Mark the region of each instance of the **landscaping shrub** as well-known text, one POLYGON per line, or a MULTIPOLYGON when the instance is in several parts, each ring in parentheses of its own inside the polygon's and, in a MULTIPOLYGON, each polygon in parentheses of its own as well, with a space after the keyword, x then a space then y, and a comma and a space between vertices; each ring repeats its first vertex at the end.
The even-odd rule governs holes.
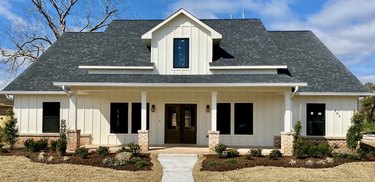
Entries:
POLYGON ((34 141, 33 138, 28 138, 23 142, 25 143, 23 143, 25 148, 27 149, 31 146, 29 145, 33 145, 34 141))
POLYGON ((127 160, 125 160, 125 164, 131 164, 135 165, 137 162, 142 161, 142 159, 138 157, 134 157, 134 158, 127 160))
POLYGON ((332 156, 332 148, 328 145, 330 144, 324 143, 320 143, 322 144, 316 145, 318 146, 310 145, 308 152, 309 157, 312 157, 319 158, 332 156))
POLYGON ((352 118, 352 124, 353 124, 348 130, 346 137, 346 142, 349 149, 355 150, 359 142, 362 140, 363 136, 361 132, 362 131, 364 116, 358 113, 356 113, 352 118))
POLYGON ((236 164, 239 162, 235 159, 228 159, 224 161, 226 162, 224 163, 232 164, 236 164))
POLYGON ((31 138, 24 140, 24 145, 27 150, 31 152, 38 152, 42 150, 46 150, 48 147, 48 139, 41 139, 37 141, 35 141, 31 138))
POLYGON ((107 157, 109 154, 109 147, 99 146, 99 148, 95 151, 102 157, 107 157))
POLYGON ((238 157, 239 156, 239 152, 235 149, 229 149, 224 152, 226 152, 226 156, 227 158, 231 158, 238 157))
POLYGON ((220 164, 216 162, 209 162, 207 165, 207 166, 212 167, 218 166, 220 164))
POLYGON ((252 149, 249 151, 249 155, 253 157, 261 157, 262 155, 262 150, 260 149, 252 149))
POLYGON ((125 152, 129 152, 129 150, 125 147, 123 147, 116 151, 117 155, 119 153, 125 152))
POLYGON ((87 159, 89 155, 89 151, 88 149, 84 147, 79 147, 81 148, 76 149, 74 155, 79 157, 83 159, 87 159))
POLYGON ((279 150, 275 149, 273 150, 272 150, 269 156, 270 159, 276 160, 280 158, 281 156, 282 158, 282 154, 279 150))
POLYGON ((8 115, 6 116, 10 119, 5 123, 5 127, 3 129, 2 140, 8 144, 9 144, 10 148, 12 149, 17 141, 19 136, 19 131, 17 125, 17 120, 14 116, 14 113, 12 109, 9 109, 8 111, 8 115))
POLYGON ((214 150, 219 158, 225 157, 227 157, 223 155, 224 151, 226 151, 227 147, 227 145, 220 143, 218 144, 214 147, 214 150))
POLYGON ((0 125, 0 143, 4 142, 3 141, 2 139, 3 135, 3 129, 0 125))
POLYGON ((67 133, 66 120, 61 120, 60 129, 60 136, 58 140, 57 141, 56 145, 56 149, 59 153, 62 157, 63 156, 66 154, 67 144, 67 133))
POLYGON ((135 167, 139 169, 140 169, 145 166, 148 166, 150 164, 146 161, 140 160, 141 161, 137 161, 135 164, 135 167))
POLYGON ((293 142, 293 156, 297 158, 303 158, 305 155, 304 149, 303 142, 301 134, 302 126, 300 121, 297 121, 294 127, 293 142))
POLYGON ((138 155, 140 152, 140 147, 139 145, 134 143, 135 142, 132 142, 128 144, 127 143, 128 151, 135 155, 138 155))
POLYGON ((361 157, 358 155, 349 154, 345 153, 338 153, 334 155, 338 158, 341 158, 355 160, 361 160, 361 157))
POLYGON ((50 148, 51 151, 57 151, 57 141, 51 141, 50 148))

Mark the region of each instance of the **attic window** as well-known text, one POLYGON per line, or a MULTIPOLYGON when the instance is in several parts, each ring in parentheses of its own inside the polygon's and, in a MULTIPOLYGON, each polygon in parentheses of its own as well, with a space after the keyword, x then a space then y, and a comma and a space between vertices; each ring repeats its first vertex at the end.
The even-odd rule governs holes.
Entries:
POLYGON ((187 38, 175 38, 174 41, 174 49, 173 54, 174 52, 174 58, 173 67, 176 68, 189 68, 189 39, 187 38))

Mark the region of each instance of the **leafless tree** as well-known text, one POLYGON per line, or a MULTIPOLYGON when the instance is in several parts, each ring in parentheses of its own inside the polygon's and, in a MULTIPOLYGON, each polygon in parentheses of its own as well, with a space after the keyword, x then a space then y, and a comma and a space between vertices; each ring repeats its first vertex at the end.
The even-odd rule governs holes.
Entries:
POLYGON ((27 12, 31 16, 27 17, 27 21, 19 22, 9 30, 7 34, 10 42, 13 44, 12 48, 0 48, 3 63, 8 64, 11 71, 15 71, 26 62, 35 62, 40 55, 44 53, 49 46, 63 35, 64 32, 72 31, 83 32, 91 32, 100 30, 108 25, 113 17, 117 15, 122 5, 123 5, 122 0, 30 0, 33 7, 27 8, 27 12))

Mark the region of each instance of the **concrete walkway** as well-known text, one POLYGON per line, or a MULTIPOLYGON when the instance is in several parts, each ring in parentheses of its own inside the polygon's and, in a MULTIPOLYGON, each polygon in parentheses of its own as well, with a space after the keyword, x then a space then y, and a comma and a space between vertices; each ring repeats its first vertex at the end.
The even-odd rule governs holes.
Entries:
POLYGON ((197 160, 197 154, 159 154, 158 156, 158 160, 159 160, 162 166, 163 170, 162 182, 192 182, 194 181, 192 171, 195 164, 197 160))

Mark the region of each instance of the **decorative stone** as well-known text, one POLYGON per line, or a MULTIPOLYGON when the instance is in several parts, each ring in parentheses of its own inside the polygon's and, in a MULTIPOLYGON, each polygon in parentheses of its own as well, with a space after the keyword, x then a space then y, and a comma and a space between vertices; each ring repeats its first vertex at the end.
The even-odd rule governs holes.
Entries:
POLYGON ((149 131, 147 130, 138 130, 138 145, 140 146, 141 152, 147 152, 149 149, 149 131))
POLYGON ((284 155, 289 156, 291 156, 293 153, 293 132, 281 132, 281 151, 282 151, 284 155))
POLYGON ((67 151, 74 151, 78 148, 80 147, 80 130, 70 130, 67 132, 68 136, 67 147, 67 151))
POLYGON ((219 144, 220 140, 219 138, 220 134, 220 131, 208 131, 209 139, 209 151, 210 153, 214 153, 214 149, 217 144, 219 144))
POLYGON ((119 161, 125 161, 130 159, 132 155, 132 153, 128 152, 121 152, 117 154, 116 154, 115 158, 119 161))

